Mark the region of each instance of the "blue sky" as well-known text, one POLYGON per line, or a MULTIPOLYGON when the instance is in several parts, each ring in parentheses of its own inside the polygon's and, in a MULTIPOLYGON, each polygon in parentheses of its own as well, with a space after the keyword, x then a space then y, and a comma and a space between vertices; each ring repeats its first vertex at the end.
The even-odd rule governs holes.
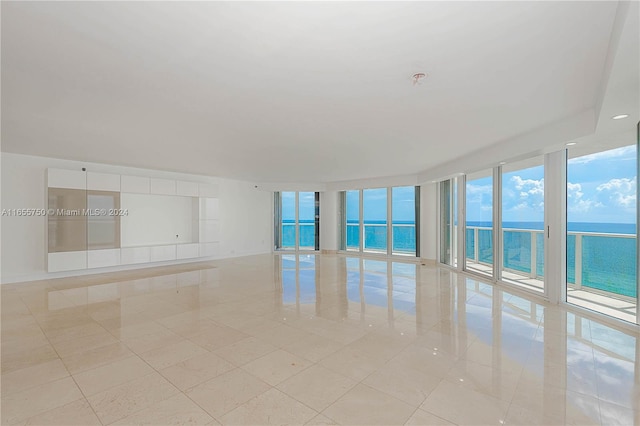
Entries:
MULTIPOLYGON (((571 159, 568 163, 567 212, 569 222, 620 223, 636 223, 636 177, 637 173, 636 146, 634 145, 571 159)), ((503 174, 503 222, 542 222, 544 218, 544 168, 540 166, 503 174)), ((467 182, 467 221, 491 221, 492 189, 492 178, 488 177, 467 182)))
MULTIPOLYGON (((415 219, 415 190, 413 186, 397 187, 393 188, 392 203, 392 216, 394 222, 413 222, 415 219)), ((368 189, 363 191, 363 198, 364 212, 363 216, 365 221, 382 221, 387 220, 387 188, 380 188, 378 189, 368 189)), ((347 211, 346 213, 348 221, 359 221, 359 191, 347 191, 347 211)))
MULTIPOLYGON (((299 220, 314 220, 315 212, 315 192, 299 192, 299 220)), ((295 192, 281 192, 282 206, 282 220, 295 220, 295 192)))
MULTIPOLYGON (((568 222, 623 223, 636 223, 636 177, 637 173, 636 156, 637 147, 633 145, 571 159, 568 163, 567 210, 568 222)), ((544 172, 543 165, 503 174, 503 222, 544 222, 544 172)), ((473 222, 481 221, 490 222, 492 218, 492 177, 467 181, 467 220, 473 222)), ((414 221, 414 186, 394 188, 392 208, 394 221, 414 221)), ((364 221, 386 220, 387 188, 364 190, 364 221)), ((312 220, 314 212, 314 193, 300 193, 300 218, 312 220)), ((283 220, 293 220, 295 213, 295 192, 282 192, 283 220)), ((347 191, 347 220, 358 221, 359 191, 347 191)))
POLYGON ((633 145, 625 147, 585 156, 570 160, 568 166, 568 221, 575 222, 636 223, 637 173, 637 147, 633 145))

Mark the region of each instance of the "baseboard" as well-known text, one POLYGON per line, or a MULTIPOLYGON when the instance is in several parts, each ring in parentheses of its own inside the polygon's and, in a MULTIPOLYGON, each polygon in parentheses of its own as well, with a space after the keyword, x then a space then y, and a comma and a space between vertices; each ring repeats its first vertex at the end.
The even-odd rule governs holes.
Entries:
POLYGON ((152 262, 115 266, 111 267, 86 269, 70 271, 52 272, 42 272, 33 274, 3 277, 0 284, 11 284, 44 280, 66 278, 107 273, 131 271, 136 270, 169 266, 175 266, 193 263, 206 262, 252 256, 264 254, 269 254, 269 252, 261 251, 256 252, 242 253, 227 255, 221 255, 157 262, 152 262))
POLYGON ((332 250, 322 249, 321 252, 321 254, 326 255, 333 255, 338 254, 338 250, 332 250))

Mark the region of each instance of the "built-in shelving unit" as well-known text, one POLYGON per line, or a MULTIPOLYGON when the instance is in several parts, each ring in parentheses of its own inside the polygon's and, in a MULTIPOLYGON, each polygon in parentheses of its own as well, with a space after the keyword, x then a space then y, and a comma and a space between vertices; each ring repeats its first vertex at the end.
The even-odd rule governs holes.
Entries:
POLYGON ((220 233, 218 187, 213 184, 135 176, 56 169, 47 169, 47 176, 47 271, 52 272, 68 271, 209 257, 218 255, 220 233))

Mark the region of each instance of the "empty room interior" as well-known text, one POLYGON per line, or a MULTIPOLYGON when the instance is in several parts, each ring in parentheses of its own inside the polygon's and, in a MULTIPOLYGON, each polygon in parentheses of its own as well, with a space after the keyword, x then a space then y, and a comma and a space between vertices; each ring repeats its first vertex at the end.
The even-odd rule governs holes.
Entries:
POLYGON ((638 210, 638 155, 640 124, 640 3, 636 1, 194 2, 43 2, 1 1, 1 425, 610 425, 640 425, 640 350, 638 210))

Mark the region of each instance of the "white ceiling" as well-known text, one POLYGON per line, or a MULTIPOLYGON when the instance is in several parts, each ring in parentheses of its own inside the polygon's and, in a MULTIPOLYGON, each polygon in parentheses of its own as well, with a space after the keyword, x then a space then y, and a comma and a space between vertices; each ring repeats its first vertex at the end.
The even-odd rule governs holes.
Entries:
POLYGON ((299 2, 258 2, 2 2, 2 151, 227 177, 264 182, 329 182, 385 176, 415 174, 469 153, 575 115, 597 105, 618 2, 299 2), (417 71, 429 73, 425 83, 413 87, 410 76, 417 71))

